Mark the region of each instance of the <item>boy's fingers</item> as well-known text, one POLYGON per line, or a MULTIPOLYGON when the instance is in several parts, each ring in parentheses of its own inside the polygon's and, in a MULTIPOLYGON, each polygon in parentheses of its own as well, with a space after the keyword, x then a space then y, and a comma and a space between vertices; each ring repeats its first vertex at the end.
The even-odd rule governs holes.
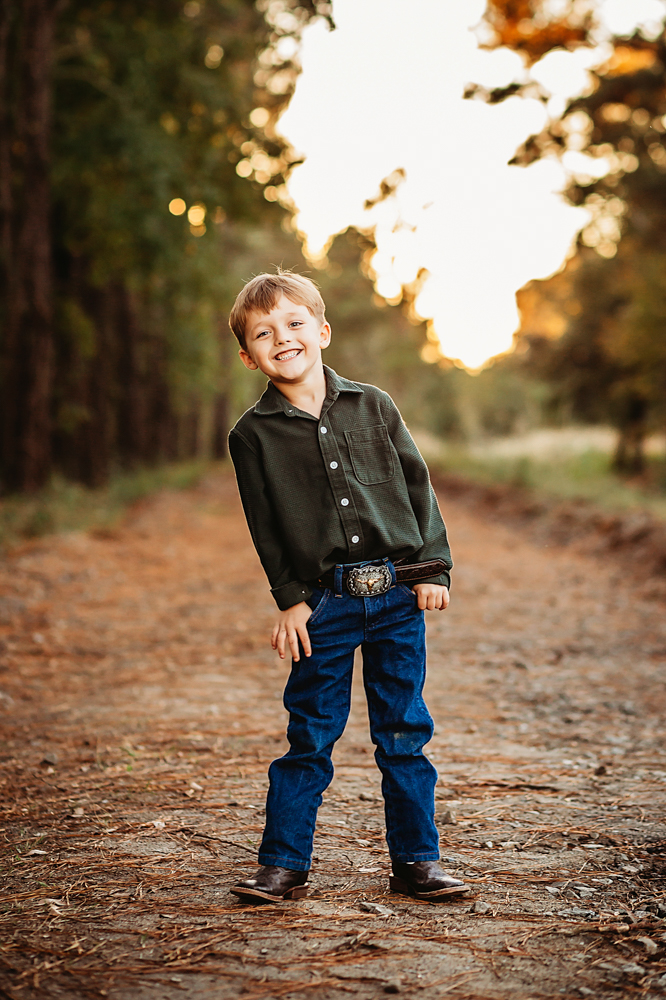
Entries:
POLYGON ((278 651, 280 658, 284 658, 285 654, 285 648, 286 632, 283 628, 278 631, 276 643, 276 647, 278 651))
POLYGON ((288 633, 288 639, 292 657, 295 662, 298 662, 300 658, 298 640, 298 636, 297 632, 293 630, 288 633))
POLYGON ((305 656, 308 657, 311 655, 311 645, 308 634, 306 625, 299 629, 299 635, 305 656))
POLYGON ((418 590, 414 592, 417 594, 418 606, 420 610, 443 610, 447 608, 449 603, 448 589, 439 587, 433 590, 418 590))

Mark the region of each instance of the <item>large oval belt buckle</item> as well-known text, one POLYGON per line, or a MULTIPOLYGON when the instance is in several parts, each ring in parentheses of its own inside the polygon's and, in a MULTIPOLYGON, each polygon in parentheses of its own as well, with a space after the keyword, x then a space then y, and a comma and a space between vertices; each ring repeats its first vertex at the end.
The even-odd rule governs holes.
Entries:
POLYGON ((352 596, 367 597, 384 594, 390 589, 392 582, 391 572, 386 564, 380 565, 370 565, 352 568, 349 572, 347 580, 347 587, 352 596))

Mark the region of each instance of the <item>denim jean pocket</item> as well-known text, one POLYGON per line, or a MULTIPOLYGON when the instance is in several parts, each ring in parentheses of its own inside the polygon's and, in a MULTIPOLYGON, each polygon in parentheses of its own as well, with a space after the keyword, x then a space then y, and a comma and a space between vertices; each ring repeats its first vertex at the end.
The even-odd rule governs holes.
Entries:
POLYGON ((311 607, 312 613, 307 621, 306 625, 309 626, 315 623, 320 616, 324 608, 327 603, 331 593, 330 589, 324 589, 319 597, 316 590, 314 591, 312 597, 307 603, 311 607))
POLYGON ((417 597, 414 591, 407 585, 403 583, 398 583, 397 586, 398 590, 408 595, 413 600, 417 600, 417 597))

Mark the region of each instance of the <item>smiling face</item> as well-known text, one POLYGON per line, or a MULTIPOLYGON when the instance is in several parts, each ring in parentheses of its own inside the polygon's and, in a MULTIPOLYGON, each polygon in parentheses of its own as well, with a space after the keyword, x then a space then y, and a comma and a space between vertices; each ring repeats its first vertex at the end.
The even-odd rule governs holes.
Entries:
POLYGON ((246 367, 251 370, 260 369, 268 378, 277 383, 304 384, 314 374, 319 374, 322 368, 321 351, 330 344, 331 331, 328 323, 319 321, 304 305, 295 302, 282 295, 269 313, 253 311, 248 314, 245 332, 246 347, 240 349, 239 354, 246 367))

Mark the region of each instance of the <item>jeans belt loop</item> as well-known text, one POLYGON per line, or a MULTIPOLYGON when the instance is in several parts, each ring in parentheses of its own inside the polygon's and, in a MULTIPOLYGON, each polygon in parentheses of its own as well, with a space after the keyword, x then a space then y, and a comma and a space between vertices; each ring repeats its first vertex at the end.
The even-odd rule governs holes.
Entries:
POLYGON ((335 568, 334 575, 335 575, 334 584, 335 597, 342 598, 342 588, 344 567, 340 564, 337 564, 335 568))

